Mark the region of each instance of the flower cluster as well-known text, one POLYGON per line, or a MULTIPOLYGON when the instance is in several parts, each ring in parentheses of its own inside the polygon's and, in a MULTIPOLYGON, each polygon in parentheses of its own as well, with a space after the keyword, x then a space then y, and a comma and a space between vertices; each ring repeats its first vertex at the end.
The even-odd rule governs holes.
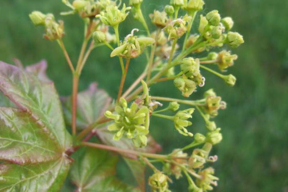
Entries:
MULTIPOLYGON (((172 176, 178 179, 186 176, 189 186, 188 190, 194 192, 200 192, 212 190, 217 184, 218 179, 214 174, 214 169, 206 164, 216 162, 217 156, 209 156, 213 146, 219 144, 223 137, 220 129, 213 120, 221 110, 226 108, 226 103, 211 89, 207 88, 203 97, 198 100, 192 100, 193 93, 205 86, 205 82, 209 77, 203 70, 219 77, 229 86, 234 86, 237 78, 231 74, 225 74, 229 67, 233 66, 238 57, 229 50, 221 50, 215 53, 209 50, 226 46, 232 48, 239 47, 244 41, 243 37, 237 32, 231 32, 234 24, 232 17, 221 17, 220 13, 216 10, 211 11, 204 15, 197 16, 205 4, 203 0, 170 0, 169 4, 163 6, 164 10, 155 10, 150 15, 150 21, 155 27, 156 31, 150 31, 142 12, 141 7, 143 0, 129 0, 129 7, 120 1, 108 0, 75 0, 71 3, 67 0, 63 0, 64 4, 68 6, 71 10, 62 15, 79 14, 85 25, 85 33, 84 42, 76 68, 71 64, 71 60, 67 59, 73 72, 74 78, 78 78, 90 53, 95 47, 106 46, 112 50, 110 56, 119 58, 122 72, 118 95, 111 107, 96 123, 109 122, 108 128, 113 134, 113 139, 117 141, 124 137, 130 139, 136 148, 148 146, 148 140, 150 125, 154 117, 161 118, 169 121, 174 129, 190 143, 182 148, 173 150, 169 155, 158 155, 142 152, 132 151, 145 163, 153 169, 154 173, 149 179, 149 184, 154 192, 169 192, 168 183, 171 179, 167 175, 172 176), (139 57, 143 52, 147 65, 142 73, 125 92, 125 81, 128 71, 130 62, 135 62, 135 58, 139 57), (166 95, 162 96, 152 96, 149 91, 152 85, 163 82, 169 82, 177 88, 185 99, 171 98, 166 95), (131 34, 126 34, 124 39, 120 41, 119 27, 126 19, 131 9, 135 19, 140 22, 145 30, 145 35, 141 34, 142 30, 131 28, 131 34), (199 112, 205 121, 206 133, 200 133, 196 131, 190 131, 191 119, 195 109, 199 112), (162 163, 163 167, 161 171, 151 164, 156 161, 162 163), (195 28, 199 29, 196 34, 190 32, 195 28), (136 31, 140 33, 139 37, 135 35, 136 31), (217 65, 216 70, 210 65, 217 65), (170 102, 166 104, 161 102, 170 102)), ((61 39, 64 34, 63 21, 56 22, 53 14, 44 14, 38 11, 34 11, 30 15, 33 24, 45 26, 45 33, 44 37, 50 40, 58 40, 67 58, 69 56, 61 39)), ((72 104, 78 103, 74 96, 72 104)), ((77 110, 77 106, 72 106, 73 110, 77 110)))
POLYGON ((149 109, 145 106, 139 107, 136 103, 132 103, 131 107, 129 109, 127 102, 124 98, 121 98, 118 105, 115 108, 116 115, 109 111, 104 112, 106 117, 114 120, 114 123, 108 126, 108 130, 111 131, 116 132, 113 139, 115 140, 119 140, 124 134, 127 138, 132 139, 132 140, 136 147, 142 147, 147 145, 147 136, 146 136, 149 132, 149 124, 147 124, 146 119, 146 118, 149 114, 149 109))

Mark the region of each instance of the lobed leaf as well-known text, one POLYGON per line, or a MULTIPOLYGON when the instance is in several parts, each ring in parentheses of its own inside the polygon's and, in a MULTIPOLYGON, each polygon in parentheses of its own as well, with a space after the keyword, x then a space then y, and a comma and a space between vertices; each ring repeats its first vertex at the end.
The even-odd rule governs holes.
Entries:
POLYGON ((1 62, 0 63, 0 89, 4 95, 5 95, 22 110, 30 114, 32 118, 44 127, 52 132, 51 137, 55 137, 54 138, 58 144, 59 143, 63 150, 68 148, 72 144, 70 139, 67 131, 65 127, 61 107, 59 98, 53 83, 44 82, 38 79, 38 76, 33 75, 33 73, 27 72, 20 68, 1 62))
POLYGON ((15 105, 3 104, 0 108, 0 162, 0 191, 19 192, 30 192, 34 191, 49 192, 59 191, 65 179, 69 169, 71 161, 64 152, 71 146, 71 137, 65 128, 59 97, 52 82, 48 79, 45 73, 46 67, 45 62, 24 69, 1 62, 0 63, 0 89, 2 96, 6 96, 15 105))
POLYGON ((106 151, 98 149, 88 148, 83 148, 76 152, 74 157, 75 161, 71 169, 70 173, 72 181, 77 187, 77 191, 86 192, 101 192, 105 191, 106 192, 130 192, 137 191, 136 189, 123 183, 116 178, 115 179, 116 168, 116 164, 118 160, 117 156, 113 155, 106 151))

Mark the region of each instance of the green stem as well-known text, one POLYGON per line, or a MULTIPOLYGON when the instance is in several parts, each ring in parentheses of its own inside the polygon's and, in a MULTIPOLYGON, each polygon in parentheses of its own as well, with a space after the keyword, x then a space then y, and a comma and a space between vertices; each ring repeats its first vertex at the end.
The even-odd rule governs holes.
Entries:
POLYGON ((197 106, 196 107, 196 108, 199 112, 200 114, 203 118, 205 122, 209 121, 201 109, 197 106))
MULTIPOLYGON (((117 26, 114 26, 114 30, 116 38, 117 45, 120 46, 120 42, 119 31, 119 25, 115 25, 117 26)), ((125 71, 125 69, 123 59, 122 57, 119 57, 120 65, 121 65, 122 75, 124 75, 125 71)))
POLYGON ((152 116, 154 116, 166 119, 171 120, 173 121, 174 119, 174 117, 172 116, 163 115, 159 114, 152 113, 152 116))
POLYGON ((142 11, 140 7, 138 10, 137 8, 137 12, 139 13, 137 13, 139 17, 139 20, 144 27, 146 31, 148 36, 150 36, 150 32, 148 26, 142 13, 142 11))
POLYGON ((224 78, 224 75, 221 74, 205 66, 201 65, 200 66, 200 67, 208 71, 217 76, 221 78, 224 78))
POLYGON ((155 44, 153 46, 151 50, 151 53, 148 66, 147 75, 147 80, 145 81, 149 81, 151 76, 151 73, 153 65, 154 57, 157 45, 157 39, 159 35, 160 31, 159 28, 156 33, 155 40, 155 44))
POLYGON ((204 104, 205 100, 197 100, 193 101, 189 100, 183 100, 171 98, 163 97, 157 97, 153 96, 150 98, 156 100, 160 101, 175 102, 176 102, 189 105, 196 106, 201 106, 205 104, 205 102, 204 104))
POLYGON ((192 143, 186 146, 181 149, 182 151, 195 147, 204 143, 204 142, 199 143, 199 142, 196 143, 192 142, 192 143))
POLYGON ((188 29, 186 33, 186 34, 183 45, 182 50, 183 52, 185 49, 185 47, 191 31, 193 25, 197 12, 196 10, 195 12, 188 14, 191 15, 192 18, 190 22, 189 22, 187 27, 188 29))
POLYGON ((169 59, 168 64, 169 67, 171 64, 171 62, 173 58, 176 47, 177 41, 177 39, 174 39, 172 44, 172 48, 169 59))

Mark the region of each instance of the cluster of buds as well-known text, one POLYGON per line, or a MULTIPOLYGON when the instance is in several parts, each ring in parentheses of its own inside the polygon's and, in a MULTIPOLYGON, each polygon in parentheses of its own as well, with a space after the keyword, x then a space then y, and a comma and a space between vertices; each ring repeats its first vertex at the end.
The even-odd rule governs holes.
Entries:
POLYGON ((116 133, 113 138, 115 140, 119 140, 124 134, 127 138, 131 139, 136 147, 142 147, 147 145, 147 136, 146 136, 149 132, 149 125, 146 120, 147 116, 149 116, 149 109, 145 106, 143 106, 139 107, 135 102, 131 104, 131 105, 130 109, 129 107, 128 109, 127 102, 124 98, 120 98, 119 105, 116 106, 115 109, 116 114, 111 113, 113 112, 107 111, 105 112, 105 116, 110 119, 114 119, 114 123, 108 126, 108 130, 111 131, 116 132, 116 133))
POLYGON ((208 167, 210 168, 207 168, 198 172, 198 173, 201 177, 198 179, 196 181, 197 186, 203 190, 203 191, 212 190, 213 190, 213 187, 211 186, 217 186, 217 181, 219 180, 218 178, 214 176, 215 171, 214 170, 212 167, 208 167))
POLYGON ((186 58, 181 61, 181 70, 183 74, 182 76, 175 79, 174 81, 174 85, 181 91, 183 96, 185 97, 189 97, 196 89, 197 87, 197 85, 201 87, 204 86, 205 82, 205 78, 201 75, 200 70, 200 63, 199 59, 194 59, 191 57, 187 58, 186 58))
POLYGON ((230 32, 233 26, 233 20, 229 17, 228 17, 221 19, 221 17, 217 10, 215 10, 210 12, 205 16, 201 15, 200 18, 200 22, 198 30, 201 35, 202 36, 210 43, 216 43, 212 46, 222 46, 223 43, 227 43, 229 45, 233 48, 235 48, 244 43, 243 36, 236 32, 230 32), (224 33, 225 31, 229 32, 225 35, 224 33))
POLYGON ((192 18, 190 16, 186 15, 181 19, 177 19, 170 22, 167 25, 164 29, 164 31, 168 34, 168 38, 169 40, 172 39, 172 40, 181 38, 186 32, 187 31, 187 27, 188 21, 190 21, 192 18))
POLYGON ((148 182, 151 187, 153 191, 154 192, 169 192, 171 191, 167 188, 169 187, 168 182, 169 179, 167 175, 164 174, 159 171, 158 171, 153 174, 153 175, 149 177, 149 181, 148 182))
POLYGON ((44 14, 38 11, 33 11, 29 16, 34 25, 39 26, 37 25, 42 25, 45 27, 45 31, 44 38, 52 41, 54 40, 61 39, 64 35, 64 26, 62 21, 59 21, 59 23, 56 22, 53 14, 44 14))
POLYGON ((126 37, 123 43, 118 47, 113 50, 111 54, 111 57, 118 56, 126 58, 135 58, 139 56, 139 55, 143 53, 143 51, 146 47, 155 43, 155 39, 148 37, 138 37, 134 35, 134 31, 138 31, 138 29, 133 29, 131 33, 127 36, 126 37))

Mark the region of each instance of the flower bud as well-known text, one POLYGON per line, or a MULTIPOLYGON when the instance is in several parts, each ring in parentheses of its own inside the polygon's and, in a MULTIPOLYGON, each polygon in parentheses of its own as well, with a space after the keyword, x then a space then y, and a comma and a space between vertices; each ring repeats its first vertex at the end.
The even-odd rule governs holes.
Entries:
POLYGON ((205 4, 203 0, 189 0, 189 2, 188 2, 186 7, 183 8, 189 12, 190 11, 198 11, 203 9, 204 4, 205 4))
POLYGON ((106 34, 101 31, 95 31, 93 34, 93 39, 95 43, 102 43, 106 41, 106 34))
POLYGON ((165 8, 165 12, 170 16, 172 16, 173 15, 175 11, 173 6, 169 5, 166 5, 165 8))
POLYGON ((233 48, 235 48, 239 46, 244 43, 244 41, 243 36, 236 32, 228 32, 226 40, 227 44, 233 48))
POLYGON ((197 133, 194 138, 195 142, 199 143, 203 143, 206 139, 207 138, 203 135, 199 133, 197 133))
POLYGON ((213 26, 211 30, 211 34, 213 39, 219 39, 221 37, 222 33, 223 30, 221 26, 215 26, 217 27, 213 26))
POLYGON ((204 94, 205 99, 206 98, 210 96, 211 97, 216 97, 217 96, 213 89, 211 89, 207 90, 204 94))
POLYGON ((216 128, 216 123, 213 121, 207 121, 206 124, 206 128, 210 131, 214 131, 217 127, 216 128))
POLYGON ((44 25, 45 23, 45 21, 46 15, 38 11, 34 11, 30 14, 29 15, 29 16, 34 25, 44 25))
POLYGON ((197 88, 197 84, 192 80, 180 78, 176 78, 174 81, 174 85, 181 91, 183 96, 185 97, 189 97, 196 89, 197 88))
POLYGON ((84 6, 86 6, 90 3, 88 1, 82 0, 75 0, 72 4, 76 11, 80 11, 86 7, 84 6))
POLYGON ((164 174, 160 172, 158 172, 154 173, 151 177, 150 175, 148 182, 152 189, 156 191, 157 190, 165 192, 167 189, 168 191, 168 177, 164 174))
POLYGON ((224 25, 226 30, 229 31, 231 30, 234 24, 234 22, 231 17, 226 17, 221 20, 221 21, 223 25, 224 25))
POLYGON ((234 86, 236 82, 236 77, 234 75, 230 74, 229 75, 223 76, 223 79, 227 85, 232 86, 234 86))
POLYGON ((207 133, 206 141, 214 145, 215 145, 221 142, 223 137, 222 138, 222 134, 220 132, 221 129, 219 128, 211 132, 207 133))
POLYGON ((206 15, 206 17, 210 25, 217 26, 219 25, 221 18, 221 17, 217 10, 214 10, 210 12, 206 15))
POLYGON ((177 111, 179 109, 180 105, 176 102, 170 102, 168 108, 173 111, 177 111))
POLYGON ((130 0, 129 3, 130 6, 138 6, 144 1, 142 0, 130 0))
POLYGON ((170 0, 170 4, 175 7, 180 7, 184 5, 184 1, 182 0, 170 0))
POLYGON ((200 15, 200 22, 198 30, 200 34, 204 35, 206 31, 206 29, 209 23, 208 22, 207 18, 202 15, 200 15))
POLYGON ((208 60, 216 60, 218 58, 218 54, 214 52, 210 52, 207 57, 208 60))

